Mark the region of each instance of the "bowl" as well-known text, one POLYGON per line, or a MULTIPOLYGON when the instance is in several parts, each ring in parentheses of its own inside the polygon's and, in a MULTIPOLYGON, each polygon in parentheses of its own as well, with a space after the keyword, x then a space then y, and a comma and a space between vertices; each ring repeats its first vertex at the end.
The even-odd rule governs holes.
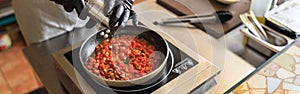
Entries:
POLYGON ((217 0, 218 2, 229 5, 232 4, 234 4, 240 1, 241 0, 217 0))

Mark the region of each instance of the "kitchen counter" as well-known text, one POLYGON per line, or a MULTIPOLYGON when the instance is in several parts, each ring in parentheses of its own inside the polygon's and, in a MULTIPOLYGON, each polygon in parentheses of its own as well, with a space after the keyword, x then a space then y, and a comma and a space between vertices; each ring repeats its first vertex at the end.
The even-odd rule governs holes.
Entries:
POLYGON ((296 45, 300 43, 299 38, 297 39, 293 45, 282 51, 273 56, 270 60, 259 67, 252 73, 232 88, 232 89, 228 90, 228 93, 231 92, 235 94, 267 94, 265 93, 272 94, 299 94, 300 92, 300 50, 299 46, 296 45))
MULTIPOLYGON (((156 31, 167 32, 167 36, 175 37, 177 41, 176 42, 182 43, 195 52, 199 55, 207 59, 220 68, 221 68, 221 72, 217 77, 216 75, 217 86, 216 86, 208 91, 208 94, 216 94, 223 93, 253 71, 255 68, 247 62, 227 49, 226 46, 226 42, 223 41, 221 42, 209 35, 205 32, 201 30, 193 28, 193 26, 189 24, 178 24, 167 26, 158 26, 151 24, 155 21, 161 20, 162 18, 166 18, 177 17, 173 13, 155 3, 155 0, 149 0, 135 6, 135 10, 140 14, 139 18, 142 23, 148 27, 152 28, 156 31)), ((223 28, 220 25, 219 28, 223 28)), ((171 38, 166 38, 169 39, 171 38)))
MULTIPOLYGON (((230 51, 226 49, 226 42, 221 43, 214 38, 210 36, 202 30, 196 29, 191 25, 187 24, 177 24, 181 26, 156 26, 151 23, 154 21, 166 17, 175 17, 175 14, 174 14, 155 3, 155 0, 148 0, 133 6, 139 15, 140 22, 146 26, 156 31, 161 34, 165 38, 170 41, 176 44, 180 48, 190 49, 188 54, 193 54, 193 57, 202 57, 208 60, 221 69, 221 73, 215 77, 218 84, 207 92, 211 93, 221 93, 226 91, 249 74, 255 70, 255 68, 245 61, 230 51), (189 28, 182 28, 181 25, 188 27, 189 28)), ((57 73, 53 70, 55 70, 54 62, 56 61, 52 58, 52 54, 63 49, 67 47, 71 47, 75 45, 79 45, 83 40, 96 31, 95 29, 90 29, 83 28, 79 29, 75 29, 76 32, 70 32, 49 40, 47 41, 32 45, 23 49, 24 53, 29 61, 36 72, 41 81, 49 93, 58 94, 64 93, 64 89, 61 85, 57 77, 57 73)))

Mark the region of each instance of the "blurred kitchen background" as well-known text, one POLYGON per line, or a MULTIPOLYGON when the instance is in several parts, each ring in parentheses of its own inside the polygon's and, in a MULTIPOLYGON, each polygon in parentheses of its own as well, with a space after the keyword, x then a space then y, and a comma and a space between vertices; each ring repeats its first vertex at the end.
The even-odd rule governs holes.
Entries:
MULTIPOLYGON (((11 4, 12 0, 0 0, 0 94, 19 94, 30 93, 36 94, 45 93, 45 91, 42 84, 34 71, 32 67, 24 55, 22 49, 27 46, 19 29, 15 17, 13 8, 11 4)), ((135 0, 135 3, 139 3, 145 0, 135 0)))
POLYGON ((11 0, 0 0, 0 94, 19 94, 28 93, 34 91, 39 88, 43 86, 36 75, 30 64, 25 57, 22 51, 22 49, 27 46, 26 45, 17 24, 16 19, 14 15, 14 11, 11 5, 11 0))
MULTIPOLYGON (((34 94, 45 93, 44 85, 41 82, 39 78, 30 64, 23 52, 23 48, 28 47, 25 42, 23 37, 18 27, 14 13, 14 11, 11 5, 11 0, 0 0, 0 94, 22 94, 27 93, 34 94)), ((227 41, 227 48, 234 53, 242 58, 253 66, 256 67, 260 66, 260 65, 276 53, 276 51, 262 51, 267 48, 262 46, 266 46, 259 43, 254 38, 254 41, 246 37, 239 31, 246 26, 241 24, 241 22, 236 14, 234 16, 235 18, 229 22, 234 24, 227 25, 223 24, 224 26, 225 34, 220 36, 217 34, 210 34, 216 39, 221 42, 227 41), (249 41, 245 43, 245 39, 249 39, 249 41), (242 48, 246 45, 249 48, 242 48)), ((229 7, 230 10, 239 12, 243 12, 248 11, 249 7, 247 8, 237 9, 240 7, 244 7, 243 3, 250 5, 250 0, 218 0, 221 6, 230 5, 232 4, 232 8, 229 7)), ((260 21, 269 24, 268 26, 277 31, 285 31, 281 28, 275 28, 279 25, 270 24, 273 22, 266 22, 265 19, 263 21, 259 20, 260 21)), ((281 32, 281 34, 288 36, 291 40, 296 38, 299 34, 295 34, 291 35, 287 34, 281 32)), ((170 3, 165 3, 171 0, 156 0, 164 3, 165 5, 170 3)), ((278 20, 275 15, 273 18, 271 14, 269 21, 274 20, 278 20)), ((135 0, 135 4, 143 2, 148 0, 135 0)), ((176 12, 180 11, 185 10, 174 7, 176 12)), ((189 14, 189 12, 184 13, 175 13, 178 15, 189 14)), ((279 0, 278 3, 279 4, 285 1, 283 0, 279 0)), ((172 6, 167 6, 168 9, 172 10, 172 6)), ((222 10, 222 7, 216 7, 222 10)), ((209 26, 209 28, 214 29, 212 25, 212 27, 209 26)), ((280 25, 288 25, 284 23, 280 25)), ((253 1, 261 1, 259 0, 252 0, 253 1)), ((297 44, 300 48, 300 43, 297 44)), ((277 6, 271 6, 272 8, 277 6)), ((218 5, 217 3, 213 6, 218 5)), ((280 48, 278 48, 278 49, 283 50, 280 48)))

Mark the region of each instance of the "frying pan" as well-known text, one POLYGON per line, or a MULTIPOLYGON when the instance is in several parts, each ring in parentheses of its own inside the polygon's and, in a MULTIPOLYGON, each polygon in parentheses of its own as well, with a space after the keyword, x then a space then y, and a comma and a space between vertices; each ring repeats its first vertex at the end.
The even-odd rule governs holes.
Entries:
POLYGON ((141 77, 132 79, 130 80, 112 80, 106 79, 96 75, 87 69, 86 67, 89 57, 93 57, 95 49, 95 48, 101 41, 105 41, 105 40, 102 35, 100 37, 100 32, 106 30, 104 29, 103 29, 99 32, 97 32, 88 37, 83 43, 80 48, 79 55, 81 65, 87 73, 92 79, 105 85, 117 87, 127 87, 135 85, 141 85, 154 79, 153 77, 160 74, 162 70, 166 65, 167 60, 169 56, 169 52, 170 50, 167 43, 165 39, 155 32, 142 26, 126 26, 122 28, 111 28, 111 31, 115 31, 114 36, 127 35, 136 36, 136 37, 145 39, 146 41, 154 46, 156 51, 155 52, 159 55, 160 59, 158 63, 154 65, 153 71, 141 77))

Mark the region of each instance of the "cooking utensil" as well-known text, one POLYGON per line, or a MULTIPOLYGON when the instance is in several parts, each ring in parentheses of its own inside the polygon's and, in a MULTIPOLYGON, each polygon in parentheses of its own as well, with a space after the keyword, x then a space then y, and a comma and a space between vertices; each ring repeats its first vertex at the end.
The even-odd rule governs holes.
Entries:
POLYGON ((258 22, 255 17, 251 17, 250 15, 252 14, 244 13, 246 14, 241 14, 240 17, 241 21, 246 25, 255 36, 263 40, 268 41, 268 39, 267 35, 264 30, 263 30, 261 26, 260 23, 258 23, 258 22), (259 29, 259 26, 261 27, 261 29, 259 29), (258 24, 259 24, 258 26, 257 24, 258 24))
POLYGON ((157 25, 162 25, 174 23, 180 23, 184 22, 193 23, 214 23, 218 22, 219 19, 221 23, 223 23, 229 20, 233 17, 231 12, 227 11, 218 11, 216 12, 211 14, 197 15, 180 16, 177 18, 170 18, 162 19, 162 21, 161 22, 155 21, 154 24, 157 25))
MULTIPOLYGON (((91 78, 105 85, 117 87, 126 87, 130 86, 143 84, 146 82, 154 82, 153 77, 159 74, 166 65, 167 60, 169 56, 169 52, 170 50, 167 43, 165 39, 163 39, 160 35, 153 31, 144 27, 140 26, 124 26, 126 27, 120 29, 116 28, 111 28, 112 31, 116 31, 115 36, 123 35, 127 35, 136 36, 139 38, 143 38, 144 39, 154 46, 156 50, 156 52, 160 53, 160 60, 159 64, 156 64, 153 71, 141 77, 130 80, 111 80, 105 79, 96 75, 87 69, 85 66, 87 64, 88 60, 89 57, 93 56, 95 48, 100 42, 106 40, 101 36, 99 34, 100 32, 95 33, 85 40, 80 49, 79 55, 82 67, 84 67, 84 70, 88 73, 91 78)), ((102 29, 103 32, 107 29, 102 29)))
POLYGON ((250 32, 255 36, 261 39, 263 39, 259 34, 258 32, 251 23, 251 22, 248 18, 246 14, 241 14, 240 17, 241 21, 245 24, 248 29, 249 27, 250 32))
POLYGON ((273 54, 271 53, 270 55, 270 51, 272 52, 276 52, 280 51, 285 48, 288 44, 290 44, 293 40, 284 35, 283 35, 272 29, 262 24, 263 28, 266 30, 269 37, 269 41, 265 41, 261 39, 256 36, 255 36, 250 32, 249 28, 242 28, 240 31, 250 39, 248 43, 250 44, 247 44, 257 50, 263 54, 267 56, 272 56, 273 54), (252 43, 249 42, 252 41, 252 43), (267 49, 269 50, 264 50, 267 49))
POLYGON ((268 40, 268 37, 265 30, 263 28, 256 18, 254 12, 252 11, 251 10, 248 16, 250 20, 251 22, 252 20, 253 25, 257 28, 260 33, 258 34, 260 34, 266 39, 264 40, 268 40))

